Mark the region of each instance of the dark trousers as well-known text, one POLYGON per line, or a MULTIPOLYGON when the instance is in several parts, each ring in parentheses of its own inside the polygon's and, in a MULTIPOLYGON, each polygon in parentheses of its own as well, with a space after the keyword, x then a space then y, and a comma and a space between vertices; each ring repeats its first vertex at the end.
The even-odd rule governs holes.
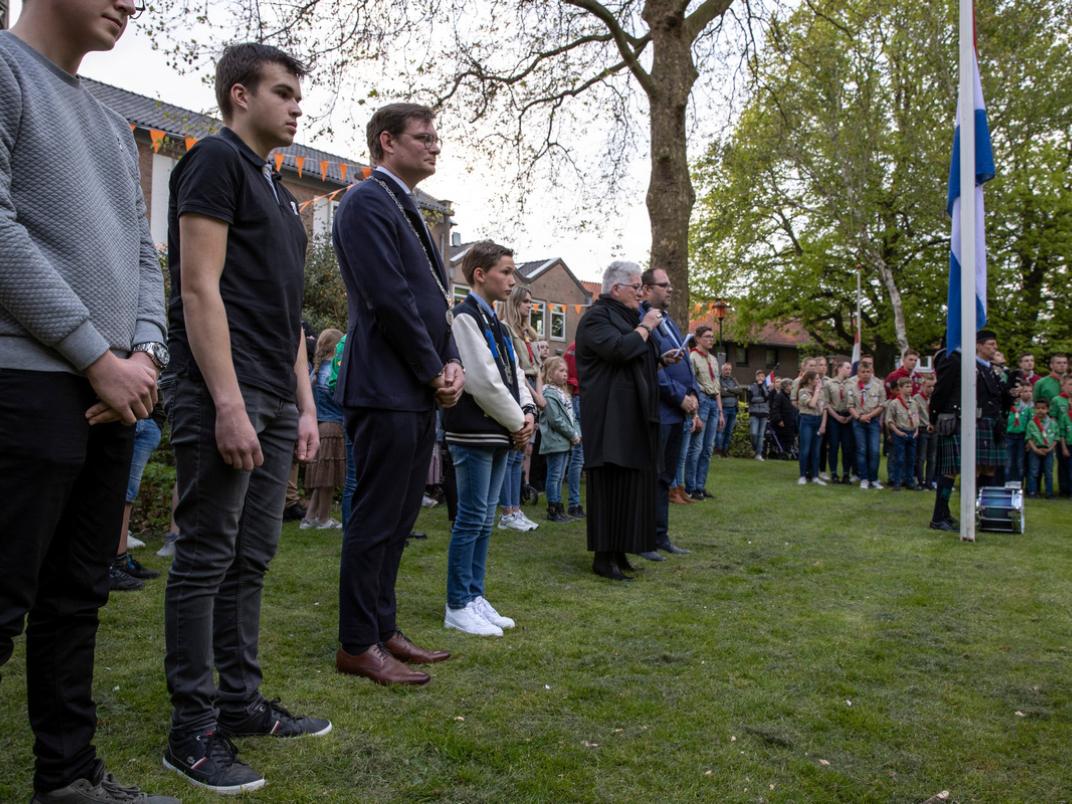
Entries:
POLYGON ((224 464, 215 439, 215 406, 205 385, 179 378, 169 402, 178 496, 174 517, 180 532, 165 592, 165 673, 173 707, 172 733, 177 737, 214 727, 221 710, 237 714, 258 702, 262 676, 258 658, 260 611, 265 572, 278 546, 287 487, 297 434, 298 413, 295 403, 254 388, 241 387, 249 419, 258 436, 265 462, 249 473, 224 464))
POLYGON ((340 572, 339 638, 345 649, 352 652, 388 639, 397 630, 395 585, 405 542, 418 516, 435 438, 434 411, 412 412, 365 408, 347 408, 347 429, 353 444, 357 467, 357 480, 351 515, 344 530, 340 572))
POLYGON ((915 472, 917 485, 928 488, 936 481, 937 457, 937 445, 938 437, 936 433, 928 432, 924 427, 918 431, 917 439, 916 462, 915 472))
POLYGON ((1057 467, 1058 487, 1059 496, 1066 497, 1072 496, 1072 457, 1066 458, 1063 454, 1061 446, 1058 445, 1054 453, 1057 467))
POLYGON ((98 610, 108 601, 108 568, 117 547, 131 460, 134 428, 116 423, 89 427, 83 413, 98 400, 87 380, 71 374, 0 369, 0 667, 12 656, 14 640, 26 625, 27 696, 29 719, 35 735, 34 789, 47 792, 90 774, 97 759, 92 742, 97 721, 92 689, 98 610))
POLYGON ((656 546, 666 546, 670 541, 668 531, 669 509, 669 491, 674 481, 681 450, 683 430, 682 422, 675 423, 661 423, 659 429, 659 468, 657 478, 656 513, 656 546))
MULTIPOLYGON (((854 471, 855 449, 851 419, 846 422, 840 422, 828 415, 826 432, 829 437, 829 468, 831 476, 836 480, 838 476, 838 455, 841 455, 842 476, 848 479, 854 471)), ((822 459, 820 455, 820 470, 822 470, 822 459)))

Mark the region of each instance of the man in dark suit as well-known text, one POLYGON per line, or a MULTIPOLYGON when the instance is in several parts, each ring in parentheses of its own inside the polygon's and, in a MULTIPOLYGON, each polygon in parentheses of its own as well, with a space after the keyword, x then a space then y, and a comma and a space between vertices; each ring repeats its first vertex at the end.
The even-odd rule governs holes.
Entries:
POLYGON ((451 334, 451 295, 449 275, 412 195, 417 184, 434 173, 440 148, 432 110, 415 104, 392 104, 377 110, 367 126, 367 140, 375 169, 370 178, 346 194, 336 214, 333 239, 348 294, 350 327, 335 397, 345 410, 357 471, 351 514, 345 525, 340 574, 340 643, 336 664, 340 672, 365 676, 379 683, 425 684, 430 676, 405 666, 404 662, 431 663, 448 659, 448 652, 423 650, 411 642, 397 629, 395 583, 405 542, 417 517, 434 441, 435 403, 447 408, 457 403, 465 380, 451 334))

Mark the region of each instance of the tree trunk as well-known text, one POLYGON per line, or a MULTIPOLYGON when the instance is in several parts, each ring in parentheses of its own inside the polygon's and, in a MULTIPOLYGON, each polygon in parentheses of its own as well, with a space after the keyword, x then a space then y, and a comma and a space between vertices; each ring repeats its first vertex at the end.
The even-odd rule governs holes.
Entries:
POLYGON ((902 355, 909 347, 902 298, 891 269, 884 259, 879 258, 875 262, 881 280, 886 288, 894 316, 894 326, 896 339, 899 350, 902 355))
POLYGON ((682 3, 663 0, 648 0, 642 15, 651 32, 653 53, 651 76, 654 89, 648 93, 651 143, 651 169, 649 186, 646 199, 652 233, 651 266, 665 269, 674 287, 670 314, 682 328, 688 327, 688 230, 695 194, 691 181, 687 152, 686 113, 691 90, 698 76, 692 57, 692 43, 687 33, 682 3))

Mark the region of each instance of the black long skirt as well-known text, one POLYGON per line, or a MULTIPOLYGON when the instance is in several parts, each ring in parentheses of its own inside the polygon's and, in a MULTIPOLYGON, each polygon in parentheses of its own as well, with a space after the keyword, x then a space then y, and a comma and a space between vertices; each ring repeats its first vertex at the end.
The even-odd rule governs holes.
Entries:
POLYGON ((630 469, 612 465, 588 469, 587 494, 587 550, 592 551, 604 551, 637 553, 655 549, 657 479, 654 468, 630 469))

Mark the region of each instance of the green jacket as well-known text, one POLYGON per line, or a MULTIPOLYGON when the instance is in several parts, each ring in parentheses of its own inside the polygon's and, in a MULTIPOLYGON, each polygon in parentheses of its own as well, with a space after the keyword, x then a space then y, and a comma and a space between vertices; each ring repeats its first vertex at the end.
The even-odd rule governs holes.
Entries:
POLYGON ((337 346, 331 364, 330 373, 328 379, 328 386, 333 392, 336 387, 347 337, 344 333, 337 346))
POLYGON ((580 435, 579 426, 573 419, 572 403, 567 394, 555 387, 549 385, 544 387, 543 394, 547 403, 540 415, 540 428, 541 438, 540 455, 567 452, 573 447, 572 440, 580 435))
POLYGON ((1036 418, 1032 418, 1028 425, 1027 432, 1027 441, 1041 448, 1047 448, 1056 443, 1058 439, 1058 424, 1052 417, 1048 416, 1040 424, 1036 418))
POLYGON ((1021 435, 1026 434, 1028 424, 1033 414, 1033 407, 1030 405, 1024 405, 1019 401, 1014 404, 1012 409, 1009 414, 1006 429, 1006 433, 1014 435, 1021 435))

